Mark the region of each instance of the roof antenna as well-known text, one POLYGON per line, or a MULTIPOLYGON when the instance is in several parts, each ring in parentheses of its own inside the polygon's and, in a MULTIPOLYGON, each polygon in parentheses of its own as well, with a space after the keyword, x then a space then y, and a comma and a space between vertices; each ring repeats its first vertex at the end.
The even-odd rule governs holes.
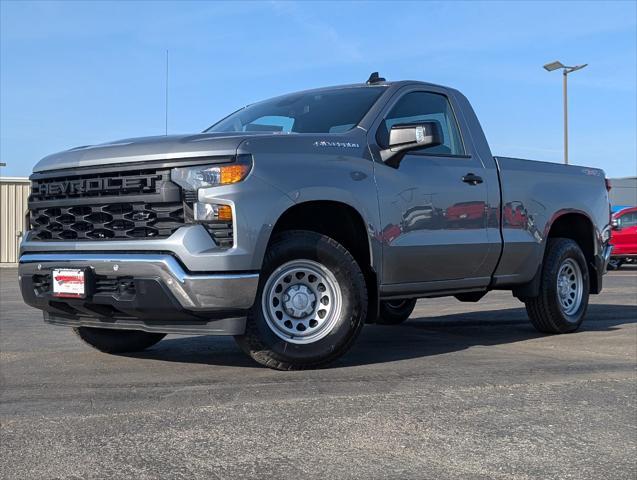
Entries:
POLYGON ((377 83, 385 82, 386 80, 385 78, 381 77, 379 77, 379 73, 377 72, 372 72, 366 83, 370 85, 377 83))
POLYGON ((168 127, 168 50, 166 50, 166 65, 165 86, 165 134, 167 137, 168 127))

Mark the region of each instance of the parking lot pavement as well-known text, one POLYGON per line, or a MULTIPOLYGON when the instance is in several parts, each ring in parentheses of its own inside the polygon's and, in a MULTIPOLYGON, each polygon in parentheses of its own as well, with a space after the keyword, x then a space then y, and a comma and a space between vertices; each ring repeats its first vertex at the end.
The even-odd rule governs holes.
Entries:
POLYGON ((595 297, 582 331, 564 336, 541 336, 532 329, 520 304, 506 292, 492 292, 479 304, 464 304, 452 299, 422 300, 408 323, 396 327, 366 326, 355 347, 332 368, 302 372, 279 372, 259 367, 242 354, 230 338, 170 336, 142 355, 109 356, 83 345, 67 328, 44 325, 39 312, 24 305, 19 297, 15 269, 0 269, 1 452, 0 477, 10 479, 207 478, 410 478, 581 479, 592 478, 635 479, 637 472, 636 364, 637 360, 637 269, 626 269, 606 275, 604 294, 595 297))

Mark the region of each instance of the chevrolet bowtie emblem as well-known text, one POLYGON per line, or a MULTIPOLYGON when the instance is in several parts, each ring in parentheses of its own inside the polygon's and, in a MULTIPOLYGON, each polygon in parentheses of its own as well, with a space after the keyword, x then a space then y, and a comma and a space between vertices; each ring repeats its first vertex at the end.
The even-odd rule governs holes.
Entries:
POLYGON ((150 218, 150 214, 146 212, 137 212, 132 215, 132 219, 135 221, 144 221, 149 219, 150 218))

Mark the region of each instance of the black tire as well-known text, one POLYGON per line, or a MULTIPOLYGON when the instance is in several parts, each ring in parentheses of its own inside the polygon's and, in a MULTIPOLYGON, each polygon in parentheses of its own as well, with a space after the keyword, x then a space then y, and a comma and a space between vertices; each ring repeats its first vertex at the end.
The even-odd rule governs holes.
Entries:
POLYGON ((556 334, 569 333, 576 331, 580 326, 587 311, 589 296, 589 274, 586 260, 579 246, 573 240, 561 238, 549 239, 542 269, 540 289, 540 294, 536 297, 526 299, 525 304, 528 315, 535 328, 542 333, 556 334), (558 293, 558 275, 560 270, 569 260, 576 263, 580 270, 582 282, 581 299, 576 309, 571 312, 567 312, 560 302, 560 297, 558 293))
POLYGON ((132 330, 119 330, 88 327, 80 327, 72 329, 84 342, 100 351, 113 354, 137 352, 148 348, 162 340, 167 335, 162 333, 154 333, 132 330))
POLYGON ((624 262, 624 260, 620 258, 611 258, 606 269, 611 271, 620 269, 624 262))
MULTIPOLYGON (((351 346, 363 327, 367 312, 367 291, 364 277, 358 264, 351 254, 341 245, 329 237, 310 231, 295 230, 284 232, 274 238, 266 253, 256 300, 248 316, 245 334, 234 337, 241 349, 260 364, 277 370, 293 370, 317 368, 325 366, 343 355, 351 346), (264 312, 269 299, 265 286, 293 261, 307 261, 314 262, 329 271, 337 283, 336 288, 340 293, 339 302, 333 305, 340 305, 331 316, 333 322, 319 330, 323 336, 308 343, 294 343, 293 336, 286 339, 285 332, 276 331, 276 319, 264 312), (275 325, 270 326, 268 321, 275 325)), ((317 303, 315 308, 321 308, 317 303)), ((274 291, 279 291, 278 286, 274 291)))
POLYGON ((387 325, 397 325, 402 323, 409 318, 415 307, 417 299, 402 299, 398 300, 380 301, 380 315, 377 323, 387 325))

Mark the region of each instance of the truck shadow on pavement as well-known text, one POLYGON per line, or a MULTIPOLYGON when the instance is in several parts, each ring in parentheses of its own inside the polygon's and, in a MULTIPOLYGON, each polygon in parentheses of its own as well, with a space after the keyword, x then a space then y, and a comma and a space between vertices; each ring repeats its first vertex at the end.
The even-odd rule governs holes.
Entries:
MULTIPOLYGON (((404 360, 417 357, 432 356, 463 350, 475 346, 500 345, 552 337, 556 339, 560 337, 539 333, 531 324, 523 307, 498 310, 473 312, 422 318, 414 317, 399 326, 374 326, 378 331, 364 339, 365 331, 350 353, 339 362, 339 366, 350 366, 404 360)), ((637 323, 637 307, 624 305, 591 305, 581 328, 574 335, 585 332, 604 331, 611 331, 625 324, 637 323)))
MULTIPOLYGON (((549 337, 536 331, 530 323, 523 308, 500 309, 502 310, 479 311, 431 317, 413 317, 403 324, 396 326, 370 325, 366 326, 352 349, 342 358, 327 368, 339 368, 388 362, 443 354, 466 349, 475 346, 499 345, 549 337)), ((130 357, 172 362, 244 367, 260 367, 240 351, 231 338, 210 336, 167 338, 153 348, 142 353, 126 355, 130 357)), ((587 317, 578 333, 613 330, 621 325, 637 323, 637 306, 625 305, 590 305, 587 317)))

